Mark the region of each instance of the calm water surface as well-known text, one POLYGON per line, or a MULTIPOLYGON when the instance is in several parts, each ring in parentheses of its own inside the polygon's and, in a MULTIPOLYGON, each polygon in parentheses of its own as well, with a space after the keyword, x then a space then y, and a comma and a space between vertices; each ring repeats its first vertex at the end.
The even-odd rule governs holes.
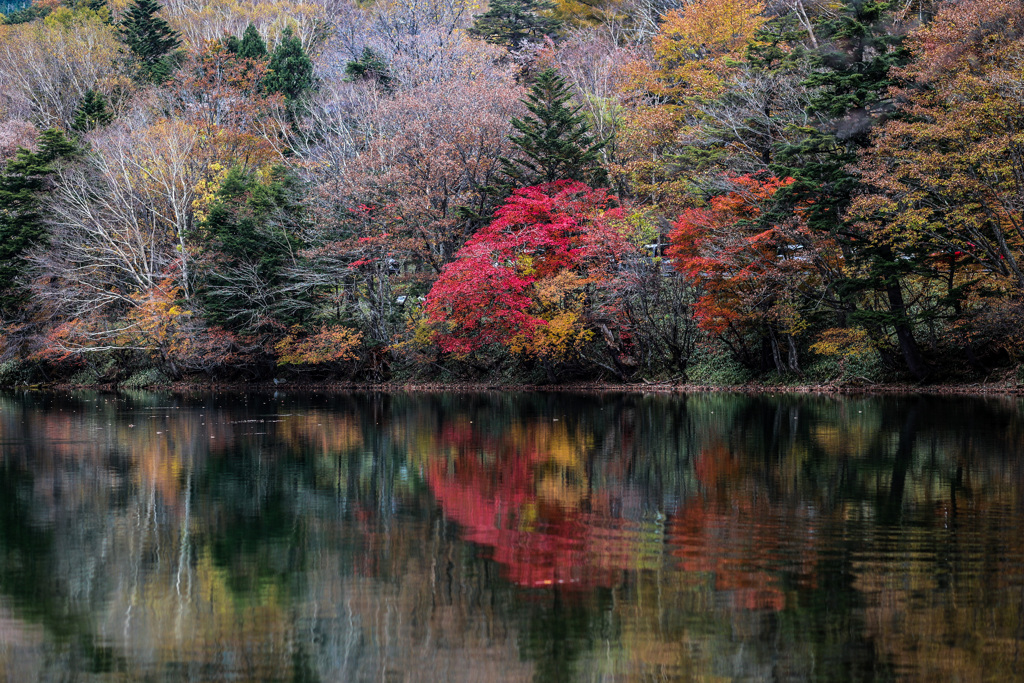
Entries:
POLYGON ((280 681, 1011 680, 1024 677, 1024 403, 1017 399, 857 398, 524 394, 205 395, 8 393, 0 395, 0 678, 12 681, 280 681))

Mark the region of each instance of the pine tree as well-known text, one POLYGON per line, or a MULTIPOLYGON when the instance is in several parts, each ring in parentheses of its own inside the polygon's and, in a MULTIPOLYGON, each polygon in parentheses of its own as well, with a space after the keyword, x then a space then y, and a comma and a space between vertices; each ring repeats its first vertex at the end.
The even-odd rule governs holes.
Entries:
POLYGON ((168 78, 175 65, 174 51, 180 44, 179 36, 162 17, 156 16, 162 6, 155 0, 134 0, 127 10, 120 26, 121 41, 128 47, 135 62, 140 80, 152 83, 161 83, 168 78))
POLYGON ((96 13, 104 12, 108 22, 110 17, 109 11, 110 12, 109 6, 107 0, 83 0, 80 6, 84 7, 96 13))
POLYGON ((84 133, 109 124, 113 119, 113 114, 108 108, 106 99, 102 94, 89 88, 76 112, 71 128, 77 132, 84 133))
POLYGON ((48 178, 53 173, 55 162, 72 157, 77 153, 77 147, 60 130, 50 129, 40 134, 38 141, 39 150, 34 152, 20 148, 15 157, 9 161, 0 177, 0 315, 9 316, 24 302, 24 293, 18 282, 25 268, 25 255, 32 248, 45 243, 47 234, 41 210, 41 200, 49 186, 48 178))
POLYGON ((293 33, 289 27, 284 31, 281 41, 274 50, 269 63, 269 72, 264 81, 264 86, 268 91, 281 93, 292 107, 296 106, 313 87, 314 83, 312 62, 303 48, 300 40, 293 33))
POLYGON ((898 258, 889 247, 876 246, 844 219, 855 194, 863 189, 851 168, 871 143, 871 131, 887 119, 893 108, 887 100, 890 86, 895 84, 889 70, 906 63, 910 56, 902 44, 902 37, 891 32, 890 4, 871 0, 851 0, 840 15, 820 26, 823 44, 842 48, 823 48, 815 57, 816 70, 803 83, 815 92, 808 111, 821 117, 825 125, 806 128, 804 140, 780 147, 771 170, 780 177, 792 177, 797 181, 778 194, 786 199, 780 207, 785 212, 802 205, 810 229, 826 232, 845 245, 858 274, 836 284, 846 324, 860 321, 868 327, 887 325, 894 329, 907 368, 921 380, 930 372, 918 349, 899 280, 914 268, 913 259, 898 258), (855 301, 865 292, 880 292, 888 304, 888 313, 858 310, 855 301))
POLYGON ((510 50, 516 50, 525 43, 542 41, 545 37, 554 35, 560 27, 561 22, 539 13, 554 9, 554 4, 543 0, 492 0, 487 12, 476 16, 473 25, 468 30, 469 34, 482 39, 489 43, 505 47, 510 50))
POLYGON ((365 47, 359 59, 349 61, 346 65, 345 72, 351 81, 373 81, 386 90, 390 89, 394 81, 387 64, 382 57, 369 47, 365 47))
POLYGON ((564 80, 555 69, 548 68, 537 75, 525 103, 531 115, 524 119, 514 118, 511 123, 521 135, 510 135, 510 139, 521 151, 521 156, 513 159, 502 158, 503 171, 513 186, 524 187, 561 180, 576 180, 597 187, 607 185, 607 174, 600 165, 600 153, 607 142, 594 140, 579 107, 570 106, 571 93, 564 80))
POLYGON ((289 228, 301 222, 298 181, 278 167, 264 180, 235 167, 230 170, 217 191, 217 198, 202 226, 202 236, 211 255, 210 266, 201 278, 199 294, 206 317, 212 323, 230 330, 250 333, 270 323, 269 317, 274 316, 280 323, 291 324, 298 321, 276 310, 283 278, 281 271, 291 255, 301 247, 289 228))
POLYGON ((240 59, 266 60, 268 56, 267 45, 253 24, 249 24, 243 33, 241 38, 237 44, 237 49, 233 50, 240 59))

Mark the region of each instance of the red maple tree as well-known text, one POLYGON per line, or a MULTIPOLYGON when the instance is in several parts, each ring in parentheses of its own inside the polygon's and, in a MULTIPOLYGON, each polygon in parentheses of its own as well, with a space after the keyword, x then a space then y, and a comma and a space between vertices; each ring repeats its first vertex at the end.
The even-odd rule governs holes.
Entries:
POLYGON ((464 355, 495 343, 514 353, 530 355, 549 361, 558 361, 577 352, 593 335, 593 320, 602 308, 601 290, 615 275, 615 267, 636 249, 617 227, 620 210, 608 208, 614 199, 605 190, 593 189, 576 181, 561 181, 517 190, 496 213, 496 219, 466 242, 455 261, 446 267, 426 298, 426 319, 435 329, 434 338, 443 352, 464 355))

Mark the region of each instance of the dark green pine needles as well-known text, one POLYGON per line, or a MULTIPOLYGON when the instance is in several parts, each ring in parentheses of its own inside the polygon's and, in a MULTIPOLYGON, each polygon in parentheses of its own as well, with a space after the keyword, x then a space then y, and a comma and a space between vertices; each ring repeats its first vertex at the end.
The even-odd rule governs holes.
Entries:
POLYGON ((484 40, 489 43, 505 47, 510 50, 516 50, 527 42, 538 42, 558 31, 561 22, 551 17, 539 13, 553 9, 554 4, 540 0, 492 0, 487 12, 475 17, 473 25, 468 29, 468 33, 484 40))
POLYGON ((134 0, 127 10, 120 26, 120 36, 122 41, 129 49, 136 66, 139 80, 152 83, 160 83, 166 81, 174 68, 176 60, 173 52, 180 44, 179 36, 164 19, 158 16, 161 6, 156 0, 134 0))
POLYGON ((305 94, 313 89, 314 81, 312 61, 306 53, 299 38, 295 36, 290 27, 283 32, 281 41, 275 49, 269 63, 269 72, 263 83, 267 91, 281 93, 291 105, 301 100, 305 94))
POLYGON ((85 94, 83 100, 76 111, 71 127, 76 132, 85 133, 108 124, 113 120, 113 115, 109 108, 105 96, 89 88, 85 94))
POLYGON ((30 250, 47 242, 48 236, 42 209, 42 199, 51 187, 49 180, 59 160, 73 157, 79 150, 60 130, 51 129, 39 134, 38 151, 19 149, 16 156, 8 161, 0 177, 0 315, 6 318, 14 314, 24 302, 26 295, 19 281, 26 265, 25 257, 30 250))
POLYGON ((597 187, 607 185, 607 175, 600 163, 600 154, 607 141, 597 141, 590 135, 590 128, 580 111, 581 106, 570 106, 571 95, 568 86, 556 70, 549 68, 538 74, 524 103, 531 114, 523 119, 513 118, 512 124, 519 133, 511 135, 510 139, 522 152, 517 158, 501 158, 503 169, 511 184, 518 187, 524 187, 561 180, 575 180, 597 187))

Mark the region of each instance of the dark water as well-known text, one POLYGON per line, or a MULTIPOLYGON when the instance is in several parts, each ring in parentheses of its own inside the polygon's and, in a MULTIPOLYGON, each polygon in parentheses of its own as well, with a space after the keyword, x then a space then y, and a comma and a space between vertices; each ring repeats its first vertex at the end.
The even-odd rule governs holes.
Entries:
POLYGON ((1024 677, 1024 403, 1017 399, 747 397, 727 395, 667 397, 498 394, 173 396, 5 394, 0 403, 0 679, 71 681, 279 681, 1010 680, 1024 677))

